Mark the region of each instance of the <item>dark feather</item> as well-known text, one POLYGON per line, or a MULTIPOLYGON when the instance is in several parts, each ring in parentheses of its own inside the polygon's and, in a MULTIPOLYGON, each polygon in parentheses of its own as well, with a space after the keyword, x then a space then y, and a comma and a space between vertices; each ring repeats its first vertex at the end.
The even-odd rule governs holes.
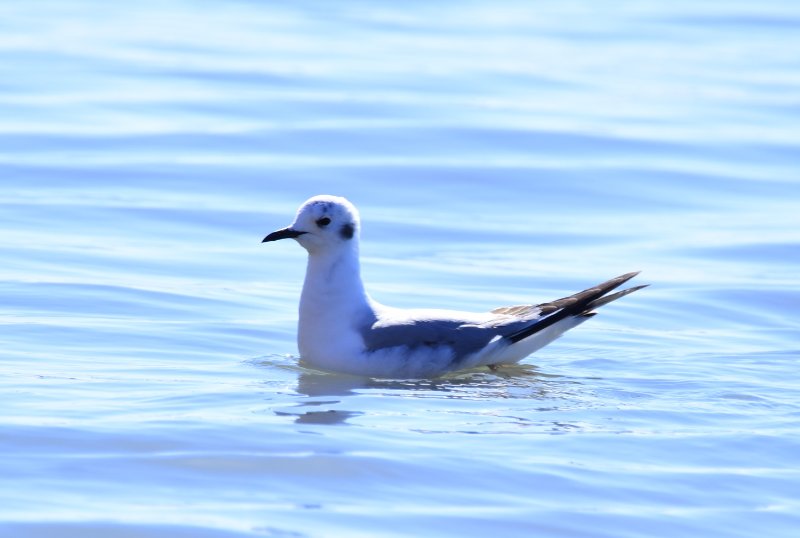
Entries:
POLYGON ((543 317, 521 329, 504 336, 513 344, 530 336, 570 316, 585 316, 591 314, 591 310, 644 287, 639 286, 609 295, 607 294, 637 275, 639 272, 631 272, 602 283, 598 285, 569 296, 536 306, 540 311, 543 317))

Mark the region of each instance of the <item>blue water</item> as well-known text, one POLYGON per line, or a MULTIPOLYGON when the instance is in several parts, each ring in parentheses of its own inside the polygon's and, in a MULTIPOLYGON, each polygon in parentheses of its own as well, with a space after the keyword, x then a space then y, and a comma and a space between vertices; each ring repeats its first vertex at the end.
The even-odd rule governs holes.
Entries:
POLYGON ((0 19, 0 535, 12 537, 314 537, 345 536, 794 537, 800 524, 800 6, 792 0, 752 2, 318 2, 72 1, 2 2, 0 19), (289 223, 301 201, 320 193, 345 195, 362 209, 364 277, 371 295, 388 305, 477 309, 552 299, 635 269, 651 287, 604 308, 600 315, 512 369, 463 373, 437 380, 371 381, 298 368, 295 339, 296 307, 305 266, 303 250, 290 242, 261 245, 264 234, 289 223))

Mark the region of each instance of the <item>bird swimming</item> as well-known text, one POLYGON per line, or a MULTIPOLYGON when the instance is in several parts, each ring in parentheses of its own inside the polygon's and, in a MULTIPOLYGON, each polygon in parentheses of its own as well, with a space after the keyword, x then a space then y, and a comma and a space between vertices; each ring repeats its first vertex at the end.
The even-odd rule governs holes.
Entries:
POLYGON ((360 218, 357 209, 345 198, 320 194, 311 198, 301 205, 293 222, 288 227, 269 233, 262 242, 293 239, 308 251, 307 268, 299 305, 298 346, 302 363, 321 370, 369 377, 403 379, 436 377, 454 371, 486 366, 493 370, 502 365, 516 363, 595 315, 594 309, 647 286, 641 285, 610 293, 639 273, 627 273, 570 296, 539 304, 507 306, 480 313, 433 309, 400 309, 379 304, 366 293, 361 277, 359 251, 360 218))

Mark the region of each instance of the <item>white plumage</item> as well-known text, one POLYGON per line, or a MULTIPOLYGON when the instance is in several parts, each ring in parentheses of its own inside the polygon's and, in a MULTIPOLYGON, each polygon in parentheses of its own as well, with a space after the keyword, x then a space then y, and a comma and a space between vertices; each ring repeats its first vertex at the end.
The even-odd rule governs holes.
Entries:
POLYGON ((356 208, 345 198, 322 195, 309 199, 300 207, 292 225, 267 235, 264 242, 293 238, 308 251, 308 263, 299 309, 298 345, 302 361, 312 367, 335 372, 386 378, 412 378, 435 377, 451 371, 482 366, 494 367, 518 362, 592 316, 592 310, 645 286, 638 286, 614 293, 609 293, 638 273, 629 273, 571 296, 543 304, 503 307, 484 313, 423 309, 398 309, 382 305, 371 299, 366 292, 360 275, 359 242, 360 221, 356 208))

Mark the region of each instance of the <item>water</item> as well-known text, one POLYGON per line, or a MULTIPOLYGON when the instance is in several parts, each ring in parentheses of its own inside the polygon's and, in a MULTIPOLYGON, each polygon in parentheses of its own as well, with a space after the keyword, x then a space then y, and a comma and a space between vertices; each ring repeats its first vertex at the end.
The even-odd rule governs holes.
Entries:
POLYGON ((0 321, 2 404, 0 415, 0 535, 14 537, 473 536, 714 537, 795 536, 800 522, 800 338, 800 196, 798 135, 800 10, 795 2, 447 2, 143 2, 128 4, 91 1, 3 3, 0 7, 0 321), (305 253, 291 242, 260 245, 263 235, 289 223, 299 202, 319 192, 346 195, 362 210, 364 273, 371 295, 390 305, 473 309, 551 299, 634 269, 653 286, 607 307, 596 318, 512 369, 467 372, 437 380, 365 380, 305 370, 296 364, 295 321, 305 253))

